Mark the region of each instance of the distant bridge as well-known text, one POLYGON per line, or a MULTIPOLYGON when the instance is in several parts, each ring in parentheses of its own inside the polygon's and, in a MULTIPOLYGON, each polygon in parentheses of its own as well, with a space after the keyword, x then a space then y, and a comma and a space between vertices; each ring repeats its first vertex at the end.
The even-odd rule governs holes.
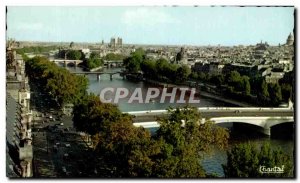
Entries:
POLYGON ((76 67, 78 67, 76 66, 84 61, 82 60, 74 60, 60 59, 53 59, 55 60, 50 60, 51 62, 58 63, 63 63, 65 68, 66 67, 67 67, 68 64, 72 64, 76 67))
POLYGON ((139 73, 134 73, 123 71, 110 71, 112 72, 107 71, 109 72, 105 71, 106 72, 100 71, 96 71, 90 72, 92 71, 83 72, 85 71, 78 72, 70 71, 71 73, 81 75, 96 75, 97 77, 98 82, 100 80, 100 76, 105 74, 110 75, 110 80, 112 80, 113 76, 114 75, 118 74, 124 78, 126 75, 135 74, 133 75, 137 74, 141 74, 139 73))
POLYGON ((98 82, 100 80, 100 76, 105 74, 110 75, 110 80, 112 80, 113 75, 118 74, 122 75, 123 77, 123 73, 124 74, 126 73, 121 71, 109 72, 97 72, 99 71, 91 72, 72 72, 71 70, 71 73, 81 75, 96 75, 97 77, 98 82))
MULTIPOLYGON (((271 135, 271 127, 279 124, 286 123, 294 123, 294 112, 292 108, 241 108, 235 107, 231 108, 223 107, 206 107, 202 108, 197 108, 201 114, 201 118, 203 118, 199 120, 203 123, 207 120, 213 121, 217 124, 222 123, 244 123, 254 125, 260 127, 260 132, 266 135, 271 135)), ((167 115, 167 110, 156 110, 152 111, 138 111, 128 112, 129 114, 134 115, 134 126, 142 126, 145 128, 152 128, 159 127, 158 121, 156 121, 158 117, 162 117, 167 115)))
POLYGON ((115 66, 122 67, 123 65, 123 60, 104 60, 104 66, 110 67, 115 66))

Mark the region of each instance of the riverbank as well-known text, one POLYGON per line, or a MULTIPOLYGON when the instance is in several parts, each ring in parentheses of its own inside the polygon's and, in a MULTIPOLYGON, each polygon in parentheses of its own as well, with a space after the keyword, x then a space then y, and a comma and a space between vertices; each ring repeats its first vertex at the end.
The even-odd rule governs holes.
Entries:
MULTIPOLYGON (((237 101, 232 99, 225 98, 222 96, 217 95, 203 91, 199 91, 199 88, 200 87, 196 88, 198 91, 195 93, 197 94, 204 97, 209 98, 220 101, 222 102, 231 104, 242 107, 255 107, 254 105, 244 102, 237 101)), ((155 81, 154 80, 144 79, 143 81, 147 83, 155 85, 161 87, 168 87, 172 88, 175 87, 186 87, 190 88, 191 87, 185 84, 181 85, 171 84, 155 81)))

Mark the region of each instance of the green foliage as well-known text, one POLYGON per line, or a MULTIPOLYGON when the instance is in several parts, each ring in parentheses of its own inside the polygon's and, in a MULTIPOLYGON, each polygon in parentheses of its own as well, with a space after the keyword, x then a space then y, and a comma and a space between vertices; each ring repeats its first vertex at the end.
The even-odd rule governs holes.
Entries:
POLYGON ((124 60, 125 68, 130 72, 136 73, 137 72, 140 70, 140 64, 141 62, 139 58, 135 57, 129 57, 124 60))
POLYGON ((125 56, 121 54, 109 53, 103 58, 106 60, 122 60, 126 57, 125 56))
POLYGON ((139 71, 140 71, 140 66, 142 62, 145 58, 145 54, 143 50, 140 48, 138 49, 134 52, 132 53, 130 57, 125 58, 123 62, 124 62, 125 67, 129 72, 133 72, 135 73, 139 71))
POLYGON ((199 73, 198 74, 198 79, 201 81, 209 80, 207 78, 207 75, 205 73, 201 72, 199 73))
POLYGON ((85 62, 85 64, 88 69, 92 69, 103 65, 104 62, 103 61, 96 53, 92 52, 90 56, 85 62))
POLYGON ((295 72, 293 68, 293 71, 286 73, 283 78, 279 80, 279 83, 281 87, 282 91, 282 97, 284 101, 288 101, 288 99, 292 99, 290 100, 294 101, 295 95, 295 72))
POLYGON ((186 81, 191 72, 190 68, 186 65, 181 65, 183 66, 178 67, 176 71, 176 76, 175 74, 176 81, 180 83, 186 81))
POLYGON ((143 71, 145 79, 146 78, 167 82, 177 83, 181 83, 185 81, 186 81, 191 73, 191 71, 189 67, 185 65, 181 66, 174 64, 169 63, 166 59, 161 58, 155 61, 145 59, 145 54, 143 50, 137 48, 136 52, 132 53, 130 57, 124 59, 124 64, 126 68, 129 72, 134 72, 143 71))
POLYGON ((284 82, 281 86, 282 99, 287 102, 291 97, 292 89, 292 88, 291 84, 285 83, 284 82))
POLYGON ((270 94, 269 93, 268 89, 268 85, 265 80, 262 80, 261 83, 258 88, 259 88, 259 90, 257 94, 258 100, 264 105, 266 105, 268 103, 270 94))
POLYGON ((77 76, 64 69, 59 67, 55 64, 51 62, 47 59, 43 57, 35 57, 26 61, 26 74, 33 80, 41 84, 42 88, 43 88, 44 92, 49 94, 49 96, 56 100, 59 106, 63 107, 64 104, 71 103, 77 103, 83 98, 86 93, 86 91, 88 84, 88 80, 82 76, 77 76))
POLYGON ((85 132, 91 135, 94 135, 98 133, 104 129, 104 125, 107 123, 113 122, 117 121, 120 117, 121 113, 117 107, 117 106, 110 104, 106 103, 102 103, 99 98, 99 97, 92 95, 88 95, 85 99, 75 105, 74 104, 73 113, 73 123, 75 128, 79 131, 85 132))
POLYGON ((156 62, 151 60, 145 60, 141 63, 141 67, 140 65, 142 71, 143 71, 145 77, 152 79, 156 79, 157 73, 156 66, 156 62))
POLYGON ((131 54, 134 56, 136 56, 140 58, 140 60, 144 59, 145 57, 145 52, 142 48, 138 48, 135 50, 136 51, 131 54))
POLYGON ((289 156, 285 154, 279 149, 274 149, 276 150, 271 149, 270 144, 263 144, 259 151, 257 147, 252 144, 248 143, 239 144, 234 146, 231 150, 227 152, 227 165, 223 165, 224 172, 226 177, 235 178, 254 178, 267 177, 271 178, 276 177, 293 177, 293 165, 291 160, 289 156), (268 168, 272 168, 276 166, 281 168, 284 164, 284 173, 275 174, 273 173, 268 174, 260 172, 260 166, 264 166, 268 168))
POLYGON ((139 128, 133 126, 131 116, 121 113, 116 107, 111 104, 104 104, 95 96, 91 95, 74 107, 74 118, 73 116, 74 125, 78 130, 83 131, 97 137, 96 147, 94 152, 95 158, 96 169, 101 170, 104 165, 109 170, 112 177, 155 177, 170 178, 189 177, 193 178, 206 176, 205 172, 201 166, 200 163, 202 157, 201 153, 208 153, 212 144, 216 145, 222 148, 227 147, 228 132, 224 129, 215 125, 211 122, 207 122, 203 124, 199 124, 200 115, 196 108, 170 109, 168 117, 159 119, 161 125, 156 136, 151 137, 150 132, 141 127, 139 128), (182 125, 182 120, 185 120, 185 126, 182 125), (101 158, 101 163, 97 161, 101 158))
POLYGON ((231 71, 227 77, 228 84, 232 86, 237 86, 241 79, 241 74, 240 76, 239 72, 235 71, 231 71))
POLYGON ((269 86, 268 89, 270 96, 271 101, 274 105, 278 105, 282 100, 282 96, 281 89, 280 85, 277 83, 273 84, 271 83, 267 86, 269 86))
POLYGON ((250 83, 249 78, 248 76, 244 76, 242 77, 242 81, 243 91, 244 91, 246 95, 250 95, 251 91, 251 87, 250 83))
POLYGON ((83 55, 81 51, 77 50, 70 50, 68 51, 66 57, 67 55, 67 59, 74 60, 79 60, 83 58, 83 55))
POLYGON ((219 86, 223 84, 224 84, 224 80, 225 80, 223 75, 215 75, 210 78, 210 82, 215 84, 215 85, 219 86))
POLYGON ((113 169, 115 169, 114 177, 147 177, 151 176, 153 163, 150 158, 151 148, 151 137, 150 132, 142 128, 137 128, 132 125, 131 117, 127 116, 122 116, 118 121, 110 123, 106 126, 106 130, 102 133, 100 133, 100 143, 98 144, 97 151, 100 154, 104 155, 104 158, 107 165, 113 169))
POLYGON ((47 52, 57 49, 57 47, 55 46, 29 46, 31 47, 26 47, 20 48, 16 50, 17 54, 22 54, 20 55, 27 53, 35 53, 35 54, 47 52))
POLYGON ((209 152, 212 143, 222 148, 227 147, 227 141, 229 136, 228 131, 215 125, 211 122, 208 121, 202 125, 200 122, 201 117, 196 108, 185 107, 181 109, 169 109, 169 116, 165 118, 159 119, 160 127, 155 138, 162 141, 161 152, 157 156, 155 161, 157 166, 155 169, 156 174, 160 177, 204 177, 205 173, 200 164, 201 156, 200 152, 209 152))
POLYGON ((191 73, 191 71, 189 67, 185 65, 180 66, 176 64, 172 64, 167 61, 168 60, 162 59, 158 59, 157 61, 145 60, 141 63, 141 69, 144 73, 144 77, 157 80, 166 82, 179 83, 186 81, 191 73))

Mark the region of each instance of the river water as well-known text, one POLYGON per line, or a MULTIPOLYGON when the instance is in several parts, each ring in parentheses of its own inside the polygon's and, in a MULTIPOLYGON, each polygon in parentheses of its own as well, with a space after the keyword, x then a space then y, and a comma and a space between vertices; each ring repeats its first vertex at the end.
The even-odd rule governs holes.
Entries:
MULTIPOLYGON (((291 135, 291 131, 294 131, 292 126, 286 133, 290 136, 283 136, 275 138, 265 137, 258 133, 251 131, 246 127, 237 127, 230 123, 222 126, 229 129, 230 133, 229 148, 233 145, 245 142, 249 142, 253 143, 257 146, 261 146, 265 142, 270 143, 272 148, 280 148, 291 156, 293 155, 294 147, 294 142, 293 138, 294 134, 291 135)), ((88 75, 89 82, 89 86, 88 91, 98 95, 100 94, 101 90, 108 87, 116 89, 117 88, 127 88, 130 92, 131 95, 135 88, 141 88, 143 95, 146 95, 147 89, 153 87, 152 85, 142 82, 136 82, 125 80, 117 74, 113 75, 113 79, 111 80, 109 74, 103 74, 98 81, 96 75, 88 75)), ((151 102, 147 104, 141 104, 136 101, 134 103, 128 104, 129 97, 120 100, 117 104, 120 110, 124 112, 133 111, 156 110, 169 108, 167 107, 172 106, 182 106, 187 104, 178 104, 166 102, 167 103, 159 103, 160 95, 151 102)), ((202 160, 202 165, 207 172, 208 173, 213 173, 223 178, 224 173, 221 165, 226 163, 226 150, 221 150, 217 148, 213 148, 212 152, 205 156, 204 160, 202 160)), ((199 98, 195 97, 195 99, 200 99, 200 103, 192 104, 193 106, 202 107, 222 107, 226 106, 229 107, 234 105, 224 103, 208 98, 201 97, 199 98)), ((121 70, 118 68, 104 68, 103 71, 112 72, 121 70)), ((77 73, 78 72, 82 71, 81 67, 76 69, 77 73)), ((105 97, 113 97, 112 93, 105 97)), ((74 71, 74 68, 68 68, 69 70, 74 71)), ((152 131, 156 131, 153 128, 152 131)))

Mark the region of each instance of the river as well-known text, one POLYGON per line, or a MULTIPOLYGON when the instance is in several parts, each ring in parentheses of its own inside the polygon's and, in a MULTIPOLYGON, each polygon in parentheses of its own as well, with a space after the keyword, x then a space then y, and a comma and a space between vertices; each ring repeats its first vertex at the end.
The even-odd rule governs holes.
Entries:
MULTIPOLYGON (((257 146, 261 146, 265 142, 270 143, 272 148, 280 148, 291 156, 293 155, 294 147, 294 139, 293 141, 294 134, 291 134, 291 131, 294 131, 292 126, 285 133, 290 135, 287 136, 283 136, 275 138, 265 137, 255 132, 251 131, 246 127, 237 127, 232 124, 228 124, 224 127, 229 128, 231 137, 229 143, 229 149, 232 145, 244 142, 249 142, 253 143, 257 146)), ((113 88, 126 88, 132 93, 134 89, 141 88, 143 95, 144 95, 149 87, 153 87, 152 85, 142 82, 134 82, 125 80, 117 74, 113 76, 113 80, 110 80, 110 76, 107 74, 103 74, 98 82, 96 75, 88 75, 89 83, 88 91, 93 93, 99 95, 101 90, 108 87, 113 88)), ((205 156, 204 160, 202 161, 202 165, 208 173, 213 173, 223 178, 224 173, 221 165, 226 163, 226 150, 221 150, 217 148, 213 148, 211 154, 205 156)), ((159 96, 154 101, 147 104, 141 104, 137 102, 132 104, 128 104, 128 98, 123 99, 118 102, 118 106, 121 111, 125 112, 132 111, 155 110, 161 109, 165 109, 170 106, 174 107, 178 106, 182 106, 186 104, 164 103, 159 103, 159 96)), ((200 103, 194 104, 192 106, 203 107, 222 107, 226 106, 229 107, 233 105, 214 100, 209 98, 201 97, 199 98, 195 97, 195 99, 200 99, 200 103)), ((121 70, 118 68, 104 68, 103 71, 111 72, 121 70)), ((82 71, 82 68, 77 68, 76 71, 82 71)), ((74 71, 74 68, 69 67, 68 69, 74 71)))

